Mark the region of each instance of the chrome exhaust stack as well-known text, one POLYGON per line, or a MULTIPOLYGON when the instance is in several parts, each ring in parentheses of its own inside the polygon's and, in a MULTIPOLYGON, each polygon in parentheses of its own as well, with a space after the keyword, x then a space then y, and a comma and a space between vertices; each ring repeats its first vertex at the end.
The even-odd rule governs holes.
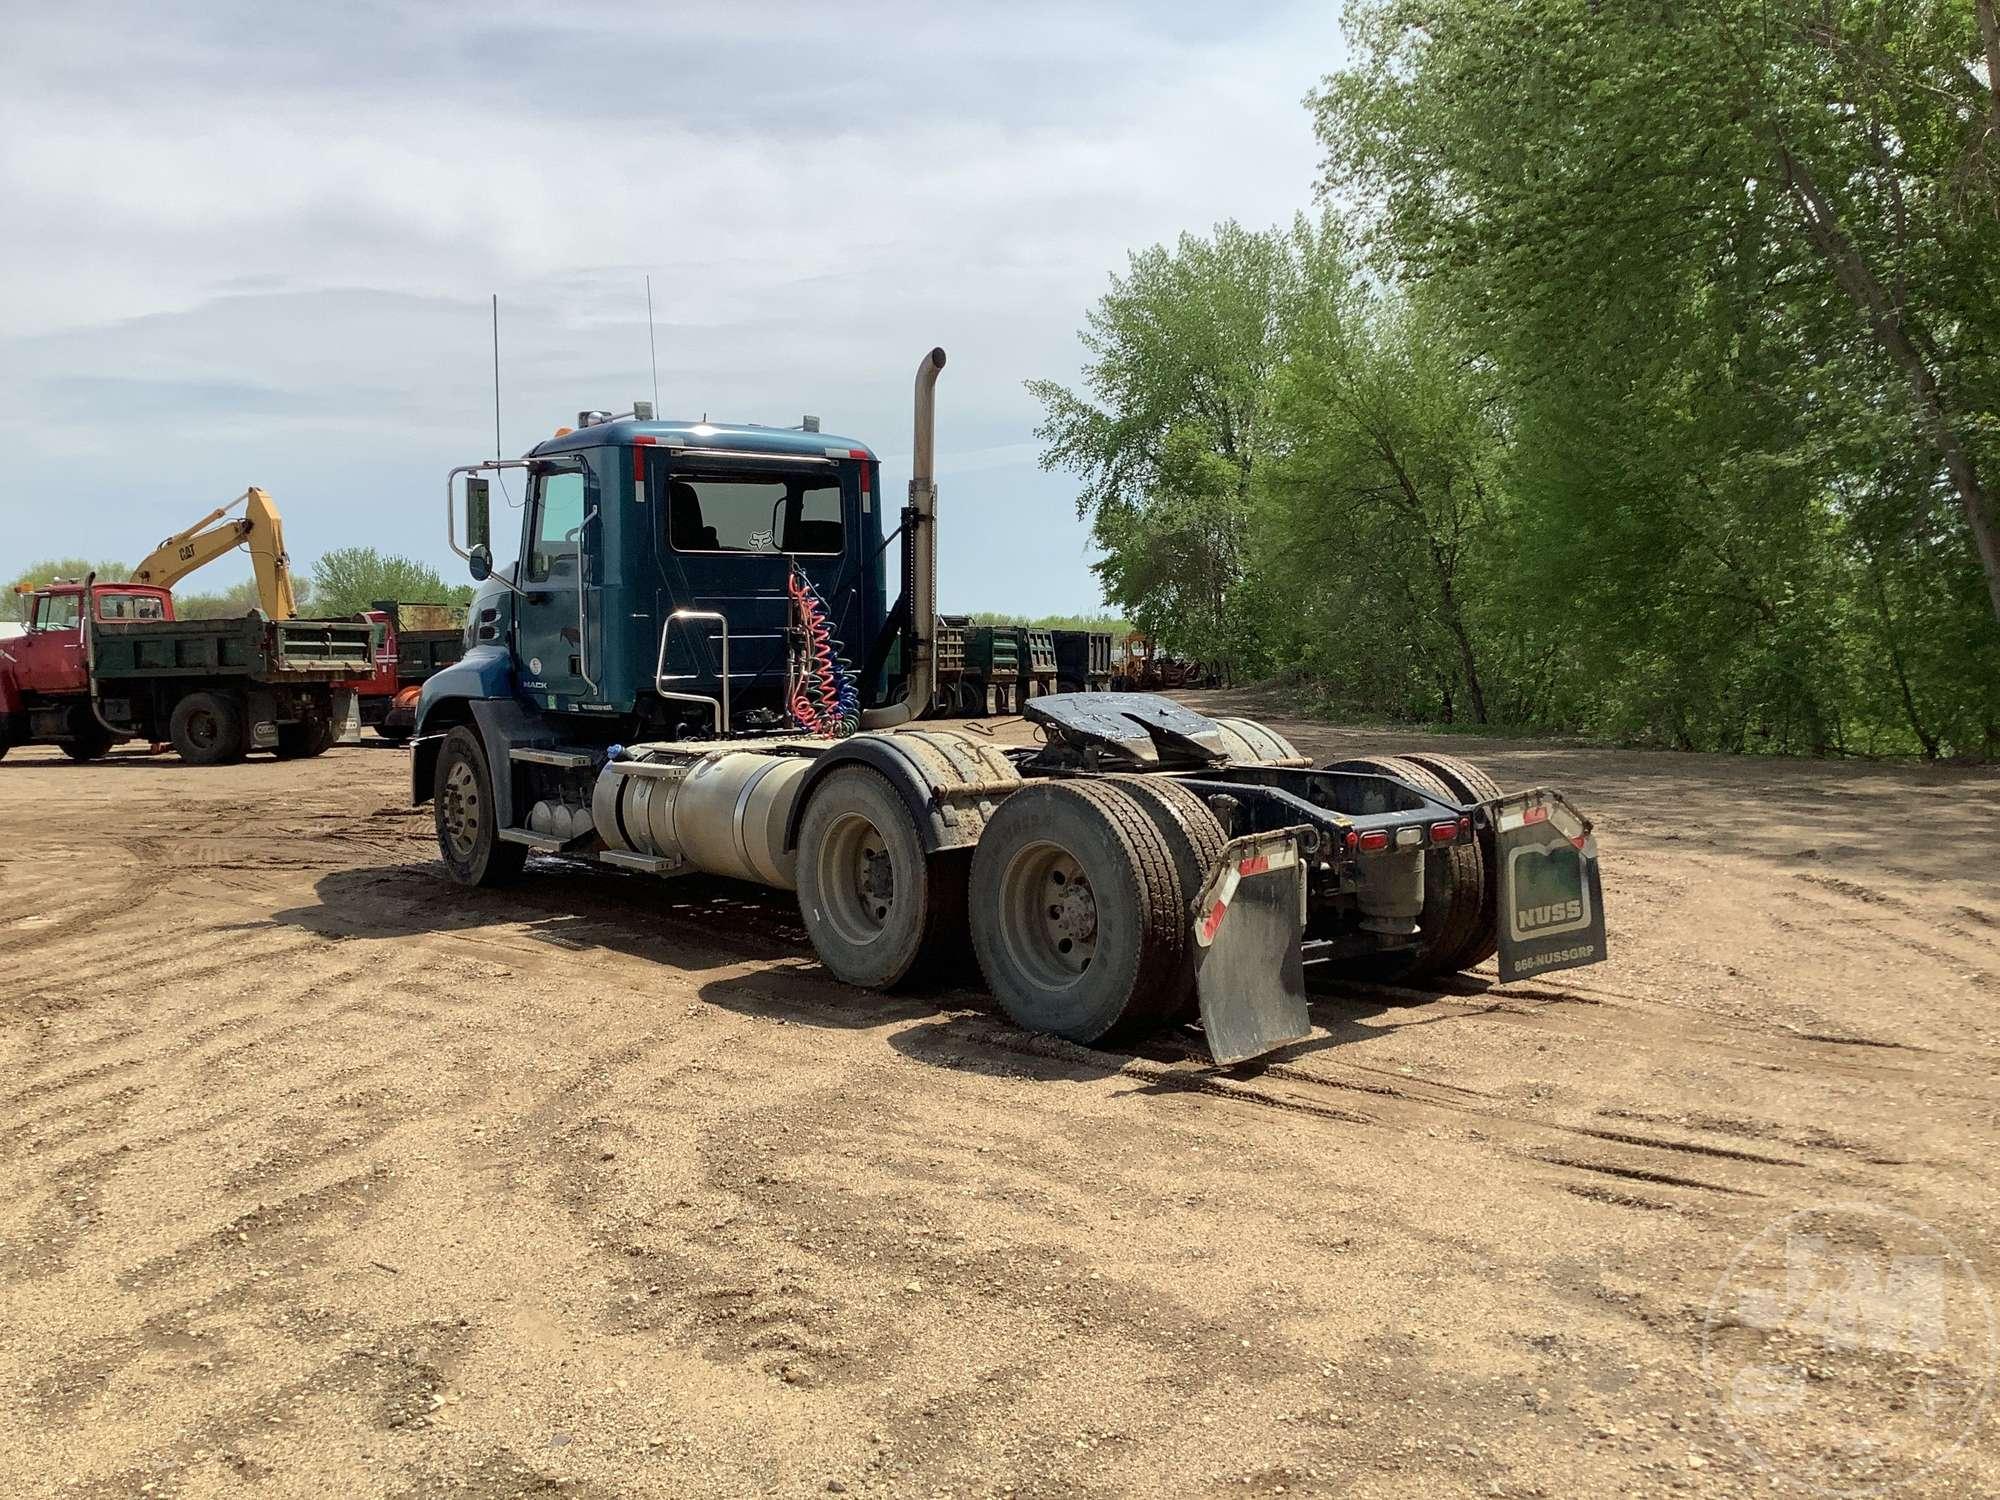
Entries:
POLYGON ((935 382, 946 362, 945 350, 936 346, 922 359, 915 376, 912 468, 905 521, 905 565, 904 594, 909 614, 910 659, 907 666, 904 700, 862 713, 862 729, 887 729, 916 719, 929 708, 935 688, 936 580, 935 523, 937 490, 934 471, 935 382))

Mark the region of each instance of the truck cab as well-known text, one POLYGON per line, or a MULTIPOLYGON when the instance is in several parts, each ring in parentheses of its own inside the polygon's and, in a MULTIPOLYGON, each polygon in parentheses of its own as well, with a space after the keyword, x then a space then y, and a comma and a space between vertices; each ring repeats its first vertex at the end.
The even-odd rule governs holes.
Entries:
MULTIPOLYGON (((482 534, 464 554, 484 582, 473 604, 465 657, 429 679, 419 709, 419 735, 465 719, 472 703, 513 700, 567 733, 598 741, 784 732, 788 727, 786 692, 798 642, 790 631, 801 581, 823 604, 834 648, 855 681, 863 711, 891 703, 898 694, 906 607, 888 596, 884 518, 877 456, 861 442, 814 431, 589 413, 511 464, 487 466, 519 526, 514 560, 497 566, 482 534)), ((490 513, 490 481, 475 478, 468 486, 471 515, 490 513)))
MULTIPOLYGON (((9 745, 39 739, 75 747, 95 746, 103 737, 82 698, 89 686, 89 665, 83 627, 86 589, 81 582, 56 582, 19 591, 25 632, 0 649, 0 756, 9 745)), ((90 589, 98 624, 173 621, 173 599, 167 590, 136 584, 102 584, 90 589)))
POLYGON ((369 647, 370 673, 353 679, 346 685, 357 695, 363 725, 370 723, 371 709, 379 717, 380 706, 395 696, 398 688, 399 645, 394 617, 391 612, 376 608, 361 612, 357 617, 370 627, 369 647))

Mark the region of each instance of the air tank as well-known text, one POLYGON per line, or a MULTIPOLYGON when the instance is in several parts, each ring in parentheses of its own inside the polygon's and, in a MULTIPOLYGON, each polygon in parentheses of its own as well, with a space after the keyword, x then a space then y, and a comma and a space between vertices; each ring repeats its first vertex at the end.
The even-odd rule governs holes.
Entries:
POLYGON ((601 771, 593 792, 592 813, 599 835, 615 850, 687 863, 693 869, 789 890, 796 888, 796 854, 784 848, 785 831, 813 757, 723 748, 692 756, 669 746, 637 746, 601 771))

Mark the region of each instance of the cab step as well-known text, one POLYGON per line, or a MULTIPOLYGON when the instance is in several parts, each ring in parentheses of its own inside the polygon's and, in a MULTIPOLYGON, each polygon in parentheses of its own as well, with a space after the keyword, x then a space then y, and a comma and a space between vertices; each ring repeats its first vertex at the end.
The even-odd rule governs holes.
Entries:
POLYGON ((511 762, 541 765, 565 769, 590 769, 596 765, 598 757, 588 751, 527 747, 511 749, 509 753, 511 762))

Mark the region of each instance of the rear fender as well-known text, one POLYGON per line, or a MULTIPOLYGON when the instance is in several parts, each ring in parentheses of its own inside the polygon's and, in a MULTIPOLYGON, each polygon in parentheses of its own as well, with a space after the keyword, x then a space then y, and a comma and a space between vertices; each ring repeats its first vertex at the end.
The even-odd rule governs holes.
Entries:
POLYGON ((862 733, 838 742, 816 760, 794 803, 786 829, 784 848, 796 851, 800 827, 817 783, 834 771, 846 765, 863 764, 885 776, 909 810, 926 854, 973 845, 998 800, 1022 783, 1016 767, 995 747, 952 732, 918 730, 892 733, 862 733))

